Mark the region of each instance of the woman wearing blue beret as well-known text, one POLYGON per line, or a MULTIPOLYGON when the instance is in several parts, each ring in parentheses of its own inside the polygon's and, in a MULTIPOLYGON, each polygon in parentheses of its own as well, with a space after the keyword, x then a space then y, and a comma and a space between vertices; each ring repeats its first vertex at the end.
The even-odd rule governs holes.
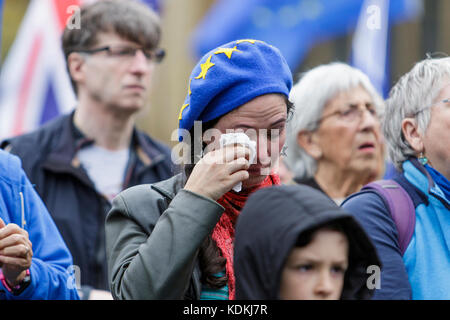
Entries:
POLYGON ((192 71, 188 85, 188 93, 178 115, 179 124, 178 137, 182 142, 184 170, 181 174, 156 184, 136 186, 122 192, 114 200, 106 221, 106 239, 111 289, 114 299, 234 299, 235 292, 233 264, 233 247, 235 222, 249 195, 262 188, 280 184, 279 178, 272 170, 279 157, 285 138, 285 126, 291 106, 288 98, 292 83, 292 77, 289 67, 277 48, 257 40, 238 40, 223 45, 212 50, 203 57, 192 71))

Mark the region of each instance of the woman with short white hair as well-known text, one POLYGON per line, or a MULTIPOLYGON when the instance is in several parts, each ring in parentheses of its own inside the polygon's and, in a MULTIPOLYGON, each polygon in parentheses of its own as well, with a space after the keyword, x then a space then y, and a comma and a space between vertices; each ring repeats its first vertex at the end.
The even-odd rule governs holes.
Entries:
POLYGON ((296 105, 293 117, 287 124, 288 128, 286 156, 284 160, 290 170, 294 172, 296 182, 321 190, 338 203, 351 194, 358 191, 365 184, 380 176, 384 168, 383 156, 384 152, 380 131, 379 116, 384 107, 383 99, 377 93, 367 76, 361 71, 346 64, 336 62, 317 67, 305 73, 297 84, 291 89, 290 100, 296 105))
POLYGON ((383 265, 381 276, 381 289, 376 290, 374 297, 380 299, 450 299, 450 123, 450 57, 435 59, 426 59, 416 64, 411 71, 404 75, 392 89, 387 104, 382 127, 385 138, 388 144, 388 152, 394 164, 400 172, 394 177, 387 189, 395 188, 405 194, 404 198, 378 190, 365 190, 348 198, 342 206, 355 215, 374 241, 383 265), (402 210, 400 219, 394 204, 400 203, 410 204, 408 209, 402 210))

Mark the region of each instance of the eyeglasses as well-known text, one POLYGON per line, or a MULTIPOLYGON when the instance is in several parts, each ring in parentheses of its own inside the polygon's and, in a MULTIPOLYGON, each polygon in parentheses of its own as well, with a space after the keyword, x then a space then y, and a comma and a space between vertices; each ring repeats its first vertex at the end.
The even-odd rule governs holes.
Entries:
POLYGON ((356 105, 350 104, 347 109, 339 110, 324 116, 314 123, 317 125, 317 126, 326 119, 331 117, 336 116, 341 120, 348 123, 352 123, 361 120, 364 112, 368 111, 370 115, 378 119, 378 116, 375 107, 371 104, 366 104, 366 108, 362 109, 356 105))
POLYGON ((131 59, 136 56, 136 52, 140 50, 144 55, 148 61, 148 62, 153 61, 157 63, 161 62, 165 55, 165 50, 160 48, 155 50, 146 49, 141 47, 135 47, 123 45, 112 45, 93 49, 86 49, 72 50, 74 51, 81 52, 89 54, 93 54, 104 51, 107 52, 108 56, 126 59, 131 59))
POLYGON ((443 100, 442 100, 426 107, 421 109, 418 111, 417 111, 411 115, 407 116, 409 117, 413 117, 420 113, 424 111, 441 103, 445 103, 448 108, 450 105, 450 98, 448 98, 443 100))

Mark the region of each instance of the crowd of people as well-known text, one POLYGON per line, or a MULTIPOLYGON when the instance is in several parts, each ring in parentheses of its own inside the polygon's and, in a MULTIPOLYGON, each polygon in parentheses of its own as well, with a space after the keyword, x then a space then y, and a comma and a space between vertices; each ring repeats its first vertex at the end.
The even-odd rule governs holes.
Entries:
POLYGON ((328 299, 450 299, 450 57, 421 60, 393 86, 385 102, 363 72, 346 64, 335 62, 318 66, 304 73, 295 84, 289 67, 278 48, 257 39, 239 39, 212 49, 197 62, 186 84, 187 94, 178 114, 178 138, 183 147, 181 166, 174 163, 171 148, 136 128, 136 115, 147 102, 154 66, 165 57, 160 46, 161 30, 158 14, 137 1, 103 0, 83 7, 80 14, 81 29, 65 28, 61 41, 78 105, 71 114, 58 117, 35 131, 1 142, 0 156, 0 299, 183 299, 208 300, 259 299, 281 300, 328 299), (375 285, 370 284, 371 270, 375 270, 375 285))

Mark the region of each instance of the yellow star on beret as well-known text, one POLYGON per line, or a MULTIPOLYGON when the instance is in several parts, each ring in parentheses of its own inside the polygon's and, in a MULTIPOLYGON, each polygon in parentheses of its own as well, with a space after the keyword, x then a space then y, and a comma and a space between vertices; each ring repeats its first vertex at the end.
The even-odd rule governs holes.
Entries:
POLYGON ((248 39, 240 39, 242 40, 237 40, 237 42, 235 43, 239 44, 243 42, 249 42, 253 44, 258 40, 248 39))
POLYGON ((200 74, 196 77, 194 78, 197 79, 201 79, 199 78, 205 79, 206 74, 211 67, 215 65, 214 63, 211 63, 211 60, 212 56, 210 55, 206 61, 205 63, 201 64, 201 70, 200 74))
POLYGON ((224 53, 230 60, 231 58, 231 56, 233 52, 238 51, 240 50, 237 50, 236 46, 232 47, 234 48, 218 48, 220 49, 216 51, 213 53, 217 54, 224 53))

